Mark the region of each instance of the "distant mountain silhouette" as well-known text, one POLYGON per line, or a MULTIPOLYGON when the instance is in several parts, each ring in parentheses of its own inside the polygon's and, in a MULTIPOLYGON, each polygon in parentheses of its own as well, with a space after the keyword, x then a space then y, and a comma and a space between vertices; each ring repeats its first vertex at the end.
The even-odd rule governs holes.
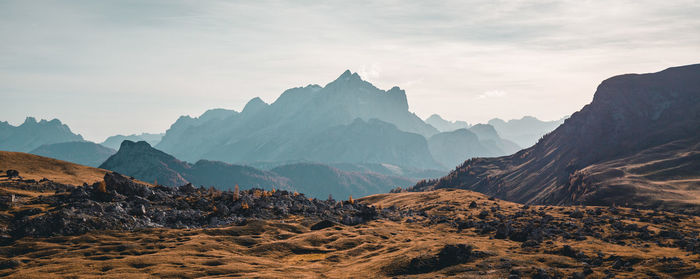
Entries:
POLYGON ((660 208, 669 207, 699 211, 700 179, 700 64, 673 68, 650 74, 627 74, 607 79, 600 84, 591 103, 575 113, 553 132, 547 135, 535 145, 509 156, 494 158, 483 158, 468 160, 447 176, 437 180, 417 184, 413 190, 425 190, 452 187, 474 190, 508 200, 519 202, 545 204, 566 204, 623 205, 660 208))
POLYGON ((191 165, 159 150, 152 148, 146 141, 134 142, 125 139, 122 143, 117 153, 106 160, 99 168, 110 170, 126 175, 132 176, 149 183, 157 182, 160 184, 174 186, 185 184, 189 182, 180 174, 192 166, 191 165))
POLYGON ((428 139, 429 150, 435 159, 447 168, 452 168, 463 162, 465 158, 484 157, 494 157, 512 154, 520 149, 517 145, 507 140, 501 139, 491 125, 479 124, 467 129, 460 129, 448 132, 444 132, 434 135, 428 139))
POLYGON ((161 141, 156 147, 184 160, 193 161, 201 159, 217 160, 232 163, 243 163, 309 160, 325 163, 348 162, 401 164, 406 167, 435 168, 440 167, 430 156, 425 139, 421 141, 418 136, 428 137, 439 132, 409 111, 405 92, 397 87, 384 91, 361 79, 358 74, 347 71, 324 87, 314 85, 286 90, 274 103, 267 104, 258 98, 251 100, 240 114, 232 111, 218 118, 206 117, 208 112, 198 118, 182 117, 170 127, 161 141), (391 135, 394 147, 389 146, 378 137, 370 137, 377 134, 391 135), (352 129, 369 137, 361 138, 343 130, 352 129), (408 144, 413 152, 398 152, 402 144, 408 144), (355 137, 353 142, 342 137, 355 137), (342 144, 330 142, 339 140, 342 144), (346 150, 354 150, 353 155, 346 150), (388 123, 392 125, 384 125, 379 123, 388 123))
POLYGON ((232 189, 235 185, 239 185, 241 189, 257 188, 295 190, 317 198, 327 198, 329 194, 338 197, 346 197, 350 195, 361 196, 387 192, 394 187, 413 184, 416 180, 374 173, 346 172, 326 165, 309 163, 299 163, 279 166, 269 171, 257 169, 249 166, 234 165, 217 161, 201 160, 193 164, 181 161, 170 155, 152 147, 145 142, 132 142, 127 140, 123 142, 118 152, 102 164, 100 168, 114 171, 151 183, 157 180, 158 184, 172 186, 192 183, 196 185, 213 186, 225 189, 232 189))
POLYGON ((75 142, 68 142, 42 145, 28 153, 61 160, 92 167, 97 167, 112 155, 116 153, 116 150, 92 142, 84 141, 79 141, 75 142))
POLYGON ((504 139, 500 136, 493 126, 486 124, 477 124, 469 128, 469 132, 470 131, 476 134, 483 146, 486 148, 485 153, 495 154, 495 156, 508 155, 516 152, 522 148, 510 140, 504 139))
POLYGON ((459 129, 453 131, 440 133, 433 136, 428 140, 430 151, 435 159, 446 167, 453 167, 463 162, 465 158, 482 157, 492 157, 504 154, 486 148, 479 140, 478 136, 472 132, 466 129, 459 129))
POLYGON ((125 140, 134 141, 132 142, 144 141, 148 142, 152 147, 159 143, 161 139, 164 135, 164 133, 157 134, 147 133, 143 133, 138 135, 134 134, 125 136, 126 135, 117 135, 108 137, 104 142, 100 143, 102 145, 114 149, 119 149, 121 143, 125 140))
POLYGON ((273 172, 290 179, 294 188, 306 194, 310 193, 314 196, 321 198, 325 198, 330 194, 339 199, 345 199, 351 195, 355 197, 361 197, 374 194, 385 193, 398 186, 405 185, 410 185, 416 180, 404 178, 396 176, 388 176, 375 173, 359 172, 346 172, 327 165, 311 163, 299 163, 277 167, 271 170, 273 172))
POLYGON ((57 118, 50 121, 42 120, 38 122, 32 117, 27 117, 23 124, 15 127, 6 122, 0 122, 0 150, 10 151, 27 152, 31 151, 43 145, 64 142, 79 141, 83 140, 82 136, 72 133, 69 127, 61 123, 57 118))
POLYGON ((533 145, 544 135, 552 131, 564 122, 564 118, 553 121, 542 121, 534 117, 526 116, 520 119, 514 119, 506 121, 498 118, 492 119, 487 123, 495 128, 495 129, 502 138, 507 139, 514 142, 521 147, 529 147, 533 145))
POLYGON ((185 184, 189 182, 200 185, 231 187, 236 184, 249 188, 273 186, 284 187, 289 185, 288 181, 279 178, 274 174, 249 167, 201 160, 194 164, 181 161, 166 153, 151 147, 146 141, 134 142, 126 140, 122 143, 118 152, 103 163, 100 167, 134 177, 147 182, 157 182, 162 185, 176 186, 185 184))
POLYGON ((447 132, 454 131, 460 129, 465 129, 471 127, 468 123, 464 121, 448 121, 444 119, 439 115, 433 114, 424 121, 434 127, 441 132, 447 132))

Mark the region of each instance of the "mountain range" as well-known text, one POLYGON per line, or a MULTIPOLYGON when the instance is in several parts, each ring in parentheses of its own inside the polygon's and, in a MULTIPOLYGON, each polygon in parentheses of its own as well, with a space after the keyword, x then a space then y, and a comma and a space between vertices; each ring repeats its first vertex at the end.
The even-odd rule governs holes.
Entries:
MULTIPOLYGON (((258 98, 251 99, 241 112, 221 109, 207 111, 198 118, 183 116, 171 126, 156 147, 182 160, 195 161, 202 159, 221 161, 240 164, 255 164, 293 161, 314 162, 325 164, 388 164, 407 169, 437 169, 444 170, 453 167, 454 159, 446 159, 441 155, 435 156, 432 152, 447 153, 446 147, 429 146, 429 139, 441 131, 425 122, 409 110, 405 92, 397 87, 384 91, 361 79, 358 74, 346 71, 326 86, 312 85, 285 90, 275 102, 268 104, 258 98)), ((507 155, 520 149, 514 143, 500 138, 493 128, 487 125, 477 125, 470 130, 479 136, 480 145, 473 145, 468 152, 460 152, 461 155, 488 156, 507 155)), ((450 123, 436 115, 428 119, 432 122, 463 127, 467 123, 461 122, 450 123)), ((464 138, 455 138, 454 140, 469 140, 464 138)), ((449 137, 452 135, 444 135, 437 138, 449 137)))
MULTIPOLYGON (((382 90, 365 81, 356 73, 346 71, 325 86, 311 85, 285 90, 274 103, 268 104, 259 98, 250 99, 241 112, 220 108, 208 110, 199 117, 182 116, 163 134, 116 135, 108 138, 101 144, 84 141, 80 135, 73 134, 68 127, 57 120, 36 122, 32 117, 18 127, 0 122, 0 138, 7 139, 0 143, 6 150, 27 152, 89 166, 103 166, 148 181, 156 181, 168 185, 178 185, 188 182, 203 185, 233 186, 230 181, 235 180, 250 187, 270 185, 300 189, 309 185, 309 195, 320 195, 326 193, 356 196, 389 191, 392 187, 410 185, 419 180, 439 177, 468 157, 491 157, 511 154, 520 149, 518 145, 502 136, 494 126, 487 124, 468 125, 465 121, 446 121, 436 114, 423 121, 409 110, 406 93, 398 87, 382 90), (157 156, 158 160, 145 159, 139 152, 128 143, 144 141, 163 154, 157 156), (308 180, 312 173, 323 174, 324 179, 308 180), (214 169, 220 171, 215 175, 197 175, 214 169), (111 159, 118 161, 104 162, 117 151, 126 147, 111 159)), ((519 131, 517 125, 524 122, 514 122, 509 128, 519 131)))
POLYGON ((439 114, 433 114, 425 120, 426 123, 434 127, 441 132, 449 132, 454 131, 460 129, 466 129, 470 127, 468 123, 464 121, 450 121, 443 119, 439 114))
POLYGON ((389 176, 371 172, 347 172, 323 164, 307 163, 297 163, 278 166, 270 170, 263 170, 248 166, 230 164, 218 161, 200 160, 193 164, 181 161, 170 155, 152 147, 146 141, 134 142, 126 140, 122 144, 118 152, 105 161, 99 168, 113 171, 136 178, 143 181, 170 186, 177 186, 189 183, 204 186, 215 186, 221 189, 233 189, 236 184, 242 189, 259 188, 292 190, 306 193, 310 196, 324 199, 331 195, 338 197, 346 197, 350 195, 361 196, 386 192, 395 187, 415 183, 416 179, 409 179, 396 176, 389 176))
POLYGON ((50 121, 44 120, 37 122, 35 118, 31 117, 27 117, 23 123, 18 126, 14 126, 6 122, 0 122, 0 150, 8 151, 27 152, 31 151, 43 145, 56 143, 76 141, 83 141, 82 135, 74 134, 67 125, 63 124, 60 120, 54 119, 50 121))
POLYGON ((535 145, 509 156, 494 158, 477 158, 468 160, 442 179, 420 182, 411 190, 425 190, 455 187, 477 191, 515 202, 541 204, 554 204, 625 205, 638 207, 669 208, 699 212, 700 182, 700 64, 666 69, 657 73, 620 75, 605 80, 598 86, 592 102, 575 113, 554 131, 546 135, 535 145))

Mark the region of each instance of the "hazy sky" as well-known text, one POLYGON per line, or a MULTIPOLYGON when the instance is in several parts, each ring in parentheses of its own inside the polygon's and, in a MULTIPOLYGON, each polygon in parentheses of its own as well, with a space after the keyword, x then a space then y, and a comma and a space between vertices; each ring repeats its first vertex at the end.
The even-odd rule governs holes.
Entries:
POLYGON ((597 85, 605 78, 621 73, 658 71, 671 66, 700 63, 700 1, 354 1, 91 1, 0 1, 0 119, 17 125, 27 116, 60 119, 89 140, 100 141, 116 133, 164 132, 180 115, 196 116, 210 108, 220 107, 240 110, 249 99, 258 96, 268 103, 273 101, 287 88, 315 84, 326 85, 348 68, 384 90, 396 85, 406 90, 411 110, 424 118, 435 112, 448 119, 482 122, 494 117, 508 119, 531 115, 548 120, 572 113, 590 101, 597 85))

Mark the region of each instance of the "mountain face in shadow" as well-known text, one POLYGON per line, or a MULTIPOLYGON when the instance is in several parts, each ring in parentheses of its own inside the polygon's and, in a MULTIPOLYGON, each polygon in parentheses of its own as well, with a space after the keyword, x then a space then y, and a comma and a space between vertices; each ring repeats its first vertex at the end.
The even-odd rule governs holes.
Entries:
POLYGON ((131 176, 150 183, 156 182, 162 185, 182 185, 189 182, 180 174, 191 167, 191 165, 159 150, 152 148, 146 141, 134 142, 126 140, 122 143, 117 153, 106 160, 99 168, 110 170, 126 175, 131 176))
POLYGON ((493 126, 500 136, 513 142, 522 147, 529 147, 533 145, 544 135, 552 131, 564 122, 563 118, 559 120, 549 121, 543 121, 531 116, 526 116, 520 119, 514 119, 506 121, 498 118, 491 119, 488 123, 489 125, 493 126))
POLYGON ((357 74, 346 71, 337 79, 323 87, 314 85, 286 90, 274 103, 267 104, 258 98, 251 100, 240 113, 232 112, 217 118, 205 117, 207 113, 198 118, 182 117, 172 125, 157 147, 179 158, 190 161, 202 159, 217 160, 232 163, 267 161, 291 161, 311 158, 322 163, 342 161, 344 150, 362 150, 366 153, 378 153, 367 162, 376 163, 403 162, 421 167, 440 167, 430 156, 422 151, 427 150, 427 143, 417 143, 415 156, 412 152, 386 152, 374 147, 371 140, 345 141, 344 148, 316 147, 317 142, 330 140, 323 137, 340 137, 343 129, 366 130, 365 134, 391 133, 399 143, 406 141, 414 145, 415 135, 430 136, 439 132, 409 111, 405 92, 397 87, 384 91, 361 79, 357 74), (380 124, 372 119, 391 124, 394 128, 380 124))
POLYGON ((673 68, 650 74, 628 74, 607 79, 600 84, 591 103, 575 113, 553 132, 547 135, 535 145, 509 156, 494 158, 478 158, 467 161, 446 177, 414 186, 414 190, 423 190, 452 187, 474 190, 508 200, 526 203, 553 204, 625 204, 643 207, 688 207, 698 209, 698 201, 700 184, 698 162, 700 134, 700 64, 673 68))
POLYGON ((246 166, 234 165, 217 161, 201 160, 193 164, 181 161, 170 155, 154 148, 145 142, 139 142, 123 141, 119 151, 102 164, 100 168, 110 170, 151 183, 157 180, 158 184, 172 186, 190 183, 197 185, 212 186, 223 189, 233 189, 236 184, 242 189, 257 188, 295 190, 317 198, 327 198, 329 194, 338 197, 347 197, 348 195, 361 196, 379 193, 384 193, 397 186, 414 184, 416 180, 374 173, 346 172, 327 165, 307 163, 298 163, 279 166, 269 171, 246 166))
POLYGON ((425 120, 426 123, 434 127, 441 132, 449 132, 454 131, 460 129, 466 129, 470 126, 467 122, 463 121, 450 121, 443 119, 439 114, 433 114, 425 120))
POLYGON ((10 151, 27 152, 31 151, 43 145, 64 142, 79 141, 83 140, 82 136, 72 133, 69 127, 61 123, 57 118, 50 121, 42 120, 38 122, 32 117, 27 117, 23 124, 17 126, 13 126, 6 122, 0 122, 0 150, 10 151))
POLYGON ((116 150, 91 142, 85 141, 79 141, 75 142, 68 142, 42 145, 28 153, 70 162, 86 166, 97 167, 100 165, 111 156, 116 153, 116 150))
POLYGON ((108 137, 104 142, 100 143, 102 145, 116 150, 120 148, 121 143, 125 140, 136 142, 141 141, 145 141, 149 143, 149 145, 154 146, 159 143, 165 133, 156 134, 148 133, 141 133, 143 134, 121 135, 117 135, 108 137))

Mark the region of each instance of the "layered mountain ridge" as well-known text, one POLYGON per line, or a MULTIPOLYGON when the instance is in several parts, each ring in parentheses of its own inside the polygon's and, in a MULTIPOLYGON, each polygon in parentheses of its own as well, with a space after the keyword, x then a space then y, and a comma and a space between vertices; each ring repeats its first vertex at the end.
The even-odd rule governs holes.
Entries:
MULTIPOLYGON (((451 168, 454 161, 434 158, 427 140, 441 132, 410 112, 405 91, 396 86, 386 91, 379 89, 348 70, 326 86, 310 85, 286 90, 270 105, 258 98, 251 99, 240 113, 233 111, 217 111, 217 117, 211 117, 214 111, 208 111, 198 118, 182 117, 170 127, 161 141, 156 147, 182 160, 193 161, 203 159, 242 164, 259 164, 292 161, 305 161, 326 164, 388 164, 410 169, 434 169, 445 170, 451 168), (412 150, 407 153, 400 150, 412 150)), ((491 142, 490 138, 481 141, 480 149, 460 153, 481 156, 505 155, 516 151, 518 147, 499 138, 491 142)), ((461 126, 461 122, 454 122, 461 126)))
MULTIPOLYGON (((274 103, 267 104, 258 98, 250 100, 241 113, 232 112, 224 117, 212 118, 205 117, 209 112, 198 118, 181 117, 167 132, 157 147, 184 160, 193 161, 200 159, 218 160, 233 163, 268 161, 306 160, 310 158, 322 163, 333 162, 342 157, 333 150, 326 150, 322 153, 306 143, 330 134, 337 134, 339 127, 374 129, 390 130, 394 133, 406 132, 427 136, 437 133, 436 129, 425 123, 414 114, 409 112, 405 92, 397 87, 384 91, 361 79, 358 74, 347 71, 324 87, 313 85, 286 90, 274 103), (396 127, 378 125, 373 119, 392 124, 396 127), (297 150, 306 150, 309 154, 300 154, 297 150)), ((441 167, 428 156, 419 153, 412 161, 420 163, 423 168, 437 168, 441 167)), ((368 163, 381 163, 398 161, 393 157, 366 158, 368 163)), ((371 149, 373 146, 363 146, 353 143, 343 149, 371 149)), ((404 133, 407 139, 413 136, 404 133)), ((380 148, 371 150, 379 153, 380 148)), ((403 144, 399 140, 396 145, 403 144)))
POLYGON ((109 170, 128 175, 147 182, 156 182, 161 185, 176 186, 192 183, 196 185, 213 186, 223 189, 231 189, 237 184, 243 189, 257 188, 294 190, 306 193, 312 197, 325 198, 329 195, 344 197, 351 195, 359 196, 386 192, 395 187, 413 184, 417 180, 368 172, 347 172, 327 165, 312 163, 295 163, 278 166, 270 170, 263 170, 248 166, 231 164, 218 161, 200 160, 193 164, 181 161, 170 155, 154 148, 144 141, 138 142, 124 141, 117 153, 105 161, 100 167, 109 170))
POLYGON ((79 141, 83 141, 82 135, 74 134, 67 125, 63 124, 60 120, 56 119, 48 121, 43 119, 38 121, 33 117, 27 117, 23 123, 18 126, 14 126, 6 122, 0 122, 0 150, 24 152, 28 152, 37 148, 42 145, 64 142, 79 141))

